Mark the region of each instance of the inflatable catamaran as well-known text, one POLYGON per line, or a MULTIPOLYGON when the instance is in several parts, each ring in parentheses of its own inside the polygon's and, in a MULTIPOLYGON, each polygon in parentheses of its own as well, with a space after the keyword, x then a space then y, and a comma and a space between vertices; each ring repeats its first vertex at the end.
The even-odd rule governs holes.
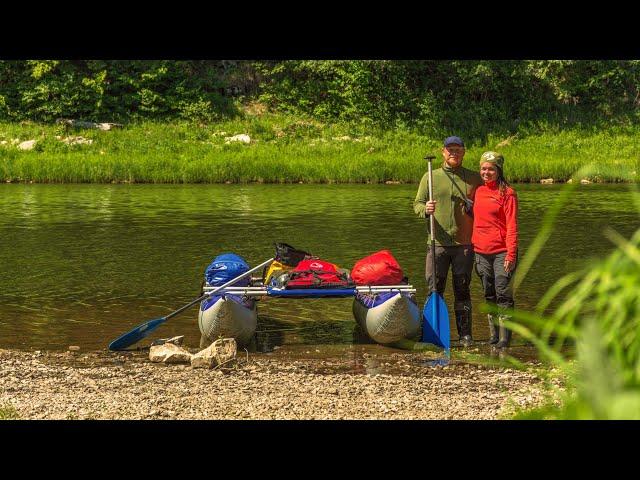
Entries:
MULTIPOLYGON (((264 269, 262 277, 255 279, 245 279, 218 291, 201 302, 198 318, 202 348, 221 337, 234 337, 239 344, 249 343, 257 328, 257 300, 272 297, 295 299, 354 297, 352 310, 355 320, 363 331, 374 341, 381 344, 389 344, 405 339, 416 339, 420 337, 421 313, 415 301, 416 289, 408 283, 395 259, 388 251, 378 252, 357 262, 351 272, 285 244, 276 244, 276 259, 264 269)), ((205 271, 204 294, 250 268, 242 258, 234 254, 225 254, 217 257, 205 271)))

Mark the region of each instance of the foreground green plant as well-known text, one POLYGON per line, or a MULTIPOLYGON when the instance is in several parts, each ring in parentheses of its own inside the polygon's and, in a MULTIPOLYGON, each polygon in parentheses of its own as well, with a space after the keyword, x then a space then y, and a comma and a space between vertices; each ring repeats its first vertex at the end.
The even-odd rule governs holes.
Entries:
MULTIPOLYGON (((617 247, 607 258, 560 279, 539 302, 535 312, 514 311, 514 321, 507 323, 515 332, 536 346, 542 359, 554 369, 546 376, 548 397, 547 403, 536 409, 520 412, 515 418, 540 419, 640 419, 640 228, 628 241, 612 230, 607 230, 607 235, 617 247), (544 315, 549 306, 562 292, 566 292, 558 307, 549 315, 544 315), (575 345, 575 358, 566 354, 566 345, 575 345)), ((530 253, 522 263, 525 268, 515 282, 517 286, 540 251, 535 245, 544 241, 549 227, 553 223, 566 196, 559 198, 558 203, 549 209, 538 238, 533 242, 530 253)), ((634 190, 634 201, 640 213, 640 195, 634 190)))
POLYGON ((6 404, 4 405, 0 405, 0 420, 13 420, 18 419, 20 418, 17 411, 12 405, 6 404))

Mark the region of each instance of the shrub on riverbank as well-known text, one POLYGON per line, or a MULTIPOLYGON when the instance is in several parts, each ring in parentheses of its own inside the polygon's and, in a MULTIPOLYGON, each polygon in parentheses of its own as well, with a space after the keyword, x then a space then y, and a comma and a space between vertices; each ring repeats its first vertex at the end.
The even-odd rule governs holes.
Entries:
MULTIPOLYGON (((0 171, 5 182, 182 183, 264 182, 269 183, 347 183, 418 182, 425 171, 424 155, 433 153, 440 158, 441 138, 429 137, 410 129, 386 130, 354 123, 327 124, 301 117, 271 114, 247 114, 241 118, 205 124, 144 122, 130 124, 118 130, 71 129, 60 124, 41 124, 28 122, 0 124, 0 171), (19 142, 37 140, 33 150, 18 150, 19 142), (235 135, 248 134, 249 143, 231 140, 235 135), (78 135, 91 143, 72 142, 78 135)), ((506 138, 490 135, 482 141, 468 141, 465 165, 474 169, 482 152, 489 149, 504 152, 508 179, 515 182, 534 182, 550 177, 563 182, 586 163, 595 163, 596 167, 590 179, 594 181, 638 181, 640 150, 635 140, 640 132, 640 127, 629 126, 597 131, 576 129, 522 133, 506 138)))

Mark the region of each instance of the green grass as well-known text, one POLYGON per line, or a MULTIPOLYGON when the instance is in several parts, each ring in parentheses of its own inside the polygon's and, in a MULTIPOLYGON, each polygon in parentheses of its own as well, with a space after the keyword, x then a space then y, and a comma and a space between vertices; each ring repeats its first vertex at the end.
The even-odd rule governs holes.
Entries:
MULTIPOLYGON (((430 154, 440 155, 441 138, 428 138, 410 130, 381 130, 353 124, 323 124, 317 121, 282 115, 261 114, 205 125, 186 123, 145 123, 131 124, 120 130, 67 130, 61 125, 28 123, 0 125, 0 160, 0 175, 4 182, 122 183, 237 183, 254 182, 277 183, 347 183, 418 182, 425 171, 424 155, 430 154), (74 135, 93 140, 91 145, 67 145, 56 138, 74 135), (36 149, 30 151, 19 151, 13 142, 37 139, 36 149), (252 143, 225 143, 225 137, 248 133, 252 143)), ((536 182, 545 177, 565 182, 576 170, 592 162, 596 167, 589 177, 593 182, 639 181, 640 148, 635 140, 640 133, 640 127, 612 127, 608 131, 570 130, 514 136, 509 139, 489 136, 485 144, 469 144, 464 165, 475 169, 480 156, 485 150, 496 149, 505 154, 507 179, 514 182, 536 182)))
POLYGON ((0 405, 0 420, 12 420, 19 419, 19 416, 17 411, 13 406, 6 404, 4 405, 0 405))

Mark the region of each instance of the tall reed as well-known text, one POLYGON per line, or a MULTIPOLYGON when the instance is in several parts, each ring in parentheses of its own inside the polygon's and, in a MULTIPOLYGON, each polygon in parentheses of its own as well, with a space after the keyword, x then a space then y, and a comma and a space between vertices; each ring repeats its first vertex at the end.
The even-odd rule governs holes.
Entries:
MULTIPOLYGON (((533 343, 548 366, 546 376, 549 397, 546 404, 532 410, 520 412, 515 418, 542 419, 640 419, 640 228, 627 240, 609 228, 605 233, 617 248, 607 257, 559 279, 540 300, 534 312, 514 311, 513 320, 506 324, 522 337, 533 343), (550 313, 546 313, 551 303, 560 298, 559 305, 550 313)), ((546 213, 540 232, 523 261, 514 285, 518 286, 530 266, 539 258, 543 245, 563 203, 567 201, 568 195, 561 195, 546 213)), ((631 186, 636 209, 640 213, 640 194, 635 186, 631 186)), ((570 192, 570 185, 564 193, 570 192)))

